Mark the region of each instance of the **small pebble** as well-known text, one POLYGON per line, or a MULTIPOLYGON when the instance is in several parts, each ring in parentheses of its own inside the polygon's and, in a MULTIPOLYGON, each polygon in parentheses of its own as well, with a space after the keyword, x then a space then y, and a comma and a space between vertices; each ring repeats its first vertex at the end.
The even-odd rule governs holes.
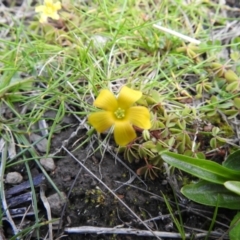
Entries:
POLYGON ((23 178, 21 174, 17 172, 11 172, 6 175, 6 179, 5 182, 9 184, 17 184, 21 182, 22 182, 23 178))
POLYGON ((41 161, 40 162, 43 167, 48 171, 53 171, 56 167, 56 166, 53 159, 51 158, 43 158, 39 160, 41 161))
POLYGON ((56 215, 60 215, 61 214, 62 208, 67 201, 67 197, 65 193, 63 192, 61 192, 61 196, 63 197, 60 197, 58 193, 56 193, 47 197, 47 199, 49 203, 51 210, 52 213, 56 215))
POLYGON ((38 150, 42 152, 46 152, 47 146, 48 143, 46 138, 41 138, 43 137, 37 134, 33 133, 30 136, 31 143, 32 141, 33 143, 38 142, 35 145, 38 150))

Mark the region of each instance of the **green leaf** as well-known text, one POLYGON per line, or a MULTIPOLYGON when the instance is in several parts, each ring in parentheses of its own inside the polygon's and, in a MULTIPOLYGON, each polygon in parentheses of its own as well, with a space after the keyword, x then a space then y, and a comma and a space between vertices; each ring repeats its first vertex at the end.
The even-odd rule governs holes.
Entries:
POLYGON ((238 96, 237 98, 234 98, 233 102, 234 100, 234 106, 239 109, 240 109, 240 99, 238 96))
POLYGON ((240 150, 235 151, 234 153, 230 154, 226 160, 223 164, 223 166, 225 166, 227 168, 234 170, 239 170, 240 172, 240 150))
POLYGON ((231 59, 236 62, 237 61, 240 59, 240 53, 237 51, 233 51, 230 55, 231 59))
POLYGON ((231 222, 230 226, 230 230, 229 234, 230 240, 239 240, 240 238, 240 212, 238 212, 234 217, 232 221, 231 222))
POLYGON ((170 164, 188 173, 200 178, 211 182, 220 184, 224 184, 224 182, 231 180, 239 180, 240 182, 240 173, 239 171, 235 171, 225 167, 215 162, 209 160, 193 158, 188 156, 183 155, 170 152, 163 152, 161 155, 162 159, 169 164, 170 164))
POLYGON ((224 186, 231 191, 239 195, 240 195, 240 182, 238 181, 228 181, 224 183, 224 186))
POLYGON ((213 147, 213 149, 217 148, 217 142, 216 138, 212 138, 210 141, 210 145, 212 149, 213 147))
POLYGON ((217 135, 220 131, 221 130, 217 127, 213 127, 212 131, 212 135, 214 136, 218 136, 217 135))
POLYGON ((216 206, 231 209, 240 209, 240 196, 239 196, 225 188, 224 186, 218 184, 212 183, 202 180, 201 179, 198 183, 194 184, 185 185, 181 190, 182 194, 189 199, 198 203, 210 206, 216 206))

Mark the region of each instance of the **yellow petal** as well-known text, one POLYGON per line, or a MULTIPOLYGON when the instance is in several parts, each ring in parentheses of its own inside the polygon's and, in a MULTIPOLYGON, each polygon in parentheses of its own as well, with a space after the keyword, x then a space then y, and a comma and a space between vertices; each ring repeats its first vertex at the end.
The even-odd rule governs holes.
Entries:
POLYGON ((39 22, 42 23, 46 23, 48 18, 48 16, 44 14, 42 14, 40 19, 39 22))
POLYGON ((126 145, 136 138, 136 134, 131 124, 127 121, 118 121, 120 122, 116 122, 114 128, 114 138, 116 143, 121 146, 125 146, 126 145))
POLYGON ((35 12, 43 12, 45 10, 45 6, 41 5, 36 7, 35 8, 35 12))
POLYGON ((97 98, 94 102, 94 106, 108 111, 112 111, 116 110, 118 106, 117 101, 115 97, 109 90, 105 89, 102 89, 100 93, 97 98))
POLYGON ((114 120, 111 112, 105 111, 100 111, 102 112, 98 112, 90 114, 88 118, 89 123, 99 132, 101 133, 105 131, 111 127, 113 124, 114 126, 114 120))
POLYGON ((141 98, 142 94, 142 92, 135 90, 129 88, 125 86, 123 86, 119 94, 118 101, 119 107, 124 108, 122 109, 127 109, 129 107, 134 103, 141 98))
POLYGON ((55 10, 60 10, 61 8, 61 3, 59 1, 55 3, 54 6, 55 10))
POLYGON ((127 111, 127 113, 126 117, 133 125, 143 129, 148 129, 151 127, 150 116, 149 110, 145 107, 139 106, 132 106, 134 107, 130 107, 127 111))
POLYGON ((51 13, 51 18, 57 20, 59 19, 59 16, 57 12, 52 14, 51 13))

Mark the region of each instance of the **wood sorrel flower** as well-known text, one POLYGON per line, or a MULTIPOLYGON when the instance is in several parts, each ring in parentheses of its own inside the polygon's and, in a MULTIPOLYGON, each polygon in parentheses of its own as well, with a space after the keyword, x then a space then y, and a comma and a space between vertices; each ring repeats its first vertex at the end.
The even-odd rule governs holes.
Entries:
POLYGON ((53 19, 57 20, 59 19, 59 15, 57 11, 61 9, 61 4, 58 0, 56 3, 53 3, 53 0, 44 0, 44 5, 37 6, 35 9, 36 12, 41 12, 41 16, 39 21, 42 23, 47 22, 47 18, 50 17, 53 19))
POLYGON ((121 90, 117 98, 107 89, 102 90, 97 98, 94 102, 94 106, 103 109, 103 111, 96 112, 89 115, 88 119, 90 124, 99 132, 101 133, 105 131, 111 127, 113 127, 115 140, 118 145, 122 146, 126 145, 134 139, 136 135, 133 125, 143 129, 148 129, 151 127, 149 110, 145 107, 139 106, 133 106, 134 103, 141 98, 142 94, 140 91, 133 90, 125 86, 121 90))

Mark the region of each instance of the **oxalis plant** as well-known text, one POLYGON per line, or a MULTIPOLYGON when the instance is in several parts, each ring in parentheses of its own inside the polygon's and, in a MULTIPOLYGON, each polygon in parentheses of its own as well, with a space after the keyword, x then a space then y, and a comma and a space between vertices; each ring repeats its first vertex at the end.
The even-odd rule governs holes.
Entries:
MULTIPOLYGON (((222 165, 213 161, 204 159, 212 154, 204 153, 203 148, 205 141, 196 143, 196 138, 205 137, 209 143, 209 148, 216 149, 220 153, 223 145, 227 143, 232 144, 231 140, 225 137, 229 134, 232 135, 231 128, 226 125, 223 130, 217 127, 213 127, 205 126, 205 128, 196 123, 196 130, 189 127, 195 117, 197 122, 197 115, 195 110, 188 107, 181 108, 175 112, 165 109, 164 104, 159 104, 161 97, 153 90, 150 94, 143 96, 140 92, 124 86, 117 98, 107 90, 102 90, 93 105, 103 109, 89 115, 89 121, 96 129, 100 133, 105 131, 110 128, 114 134, 114 138, 119 147, 118 151, 123 152, 124 158, 131 162, 137 162, 142 161, 146 163, 137 170, 137 174, 145 177, 149 177, 153 180, 158 177, 159 173, 163 170, 163 161, 200 179, 199 181, 182 186, 181 193, 187 198, 198 203, 210 206, 239 210, 240 194, 240 149, 229 155, 222 165), (197 128, 205 130, 196 135, 197 128), (136 105, 132 106, 134 103, 144 105, 145 107, 136 105)), ((240 215, 238 212, 231 223, 229 234, 231 240, 236 239, 240 239, 240 215)), ((234 107, 234 102, 238 102, 238 98, 235 98, 230 105, 234 107)), ((213 105, 213 109, 222 104, 218 102, 213 105)))

